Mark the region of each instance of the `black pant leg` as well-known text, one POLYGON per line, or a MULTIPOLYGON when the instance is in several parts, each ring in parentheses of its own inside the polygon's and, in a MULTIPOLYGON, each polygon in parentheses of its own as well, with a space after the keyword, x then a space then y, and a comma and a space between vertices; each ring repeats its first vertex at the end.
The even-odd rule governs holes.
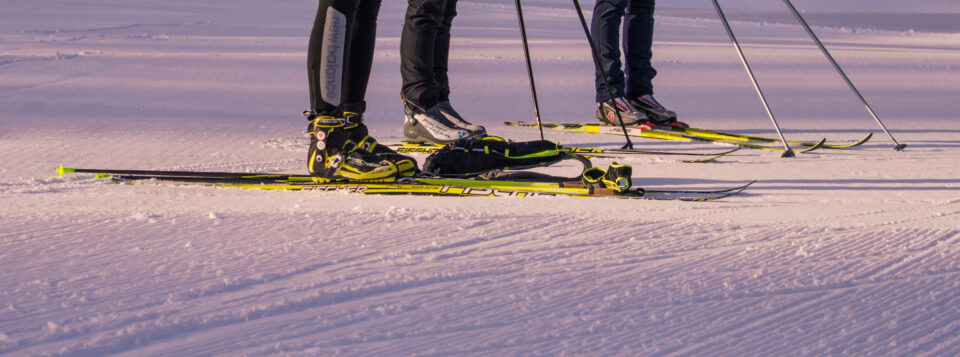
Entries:
POLYGON ((605 74, 613 96, 618 97, 624 96, 624 73, 622 69, 620 46, 620 29, 625 10, 627 0, 598 0, 595 5, 591 26, 591 35, 598 50, 601 62, 601 67, 604 73, 595 72, 596 98, 597 102, 609 99, 601 75, 605 74))
POLYGON ((408 102, 422 109, 428 109, 436 104, 440 95, 440 87, 435 76, 434 68, 437 49, 437 39, 443 19, 443 15, 448 0, 409 0, 404 25, 402 30, 400 47, 402 84, 401 96, 408 102))
POLYGON ((362 112, 363 98, 372 63, 375 38, 376 13, 379 9, 380 0, 320 0, 317 14, 309 42, 307 59, 308 69, 308 81, 310 89, 311 109, 318 113, 334 113, 350 106, 347 110, 362 112))
POLYGON ((434 54, 434 64, 433 69, 436 83, 439 87, 438 101, 449 101, 450 91, 448 72, 448 63, 450 46, 452 22, 457 13, 456 8, 457 0, 447 0, 441 24, 438 30, 434 54))
POLYGON ((378 14, 382 0, 361 0, 359 4, 351 30, 352 39, 349 43, 348 55, 349 61, 344 64, 346 80, 344 84, 342 105, 344 111, 363 113, 366 108, 365 95, 373 63, 376 38, 377 22, 378 14))
POLYGON ((626 81, 625 92, 627 96, 636 97, 648 94, 653 94, 653 88, 652 81, 657 72, 651 64, 654 24, 654 18, 655 0, 631 0, 624 19, 623 32, 623 45, 625 56, 625 65, 626 81))

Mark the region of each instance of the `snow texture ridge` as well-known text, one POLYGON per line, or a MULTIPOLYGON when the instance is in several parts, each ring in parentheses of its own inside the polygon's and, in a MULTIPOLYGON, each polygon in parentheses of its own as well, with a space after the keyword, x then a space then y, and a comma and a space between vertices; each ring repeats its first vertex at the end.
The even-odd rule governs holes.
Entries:
MULTIPOLYGON (((685 164, 672 157, 640 156, 615 160, 633 166, 636 186, 668 189, 711 189, 760 180, 740 196, 707 203, 558 198, 503 199, 363 196, 340 193, 242 190, 156 184, 120 185, 85 174, 56 177, 55 167, 306 173, 306 122, 298 115, 308 102, 304 68, 306 45, 317 4, 304 1, 99 1, 92 3, 9 0, 0 14, 0 356, 344 355, 496 356, 617 355, 960 355, 960 127, 956 101, 960 88, 960 29, 946 17, 956 12, 956 1, 916 1, 915 18, 895 17, 904 2, 794 2, 808 12, 849 13, 847 18, 810 15, 814 29, 907 150, 898 154, 798 25, 768 17, 772 10, 747 2, 730 3, 734 27, 788 138, 846 143, 874 132, 872 141, 852 150, 819 150, 787 160, 774 153, 740 150, 709 164, 685 164)), ((658 14, 655 52, 657 98, 696 127, 772 137, 774 132, 718 20, 683 1, 658 14)), ((536 129, 502 126, 502 122, 534 119, 512 1, 463 1, 459 5, 451 52, 452 101, 461 113, 493 134, 517 140, 540 139, 536 129)), ((578 21, 566 2, 538 0, 524 7, 544 122, 593 121, 593 67, 578 21)), ((384 0, 366 121, 380 142, 401 141, 398 45, 404 2, 384 0)), ((547 131, 547 139, 574 146, 619 148, 621 137, 547 131)), ((724 148, 710 144, 635 140, 638 149, 700 152, 724 148)), ((593 162, 605 167, 613 158, 593 162)))

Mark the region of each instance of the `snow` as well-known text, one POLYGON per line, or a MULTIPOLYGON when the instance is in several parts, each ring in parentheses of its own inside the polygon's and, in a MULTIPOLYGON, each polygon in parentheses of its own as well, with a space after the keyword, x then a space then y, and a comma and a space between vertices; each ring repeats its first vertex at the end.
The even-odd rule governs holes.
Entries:
MULTIPOLYGON (((874 139, 856 150, 821 150, 785 160, 776 153, 743 149, 712 164, 685 164, 667 156, 616 159, 634 166, 635 185, 660 188, 717 188, 759 179, 744 195, 708 203, 548 198, 461 199, 114 184, 85 175, 55 176, 58 164, 75 167, 305 173, 305 122, 298 114, 308 103, 304 68, 306 43, 316 4, 308 1, 7 1, 0 23, 0 355, 798 355, 957 355, 960 349, 960 121, 956 115, 960 80, 960 29, 942 17, 958 13, 955 1, 921 1, 911 20, 926 27, 900 29, 902 2, 798 2, 801 10, 848 13, 849 23, 827 16, 809 21, 906 151, 898 153, 798 25, 762 15, 777 9, 743 2, 730 5, 734 27, 788 138, 849 143, 873 131, 874 139)), ((770 136, 775 134, 719 22, 707 12, 681 8, 690 2, 659 12, 655 50, 657 97, 694 126, 770 136)), ((460 111, 495 134, 519 140, 538 139, 537 130, 500 126, 501 121, 534 120, 512 2, 461 0, 455 27, 451 69, 454 102, 460 111)), ((544 122, 590 121, 592 116, 592 63, 575 14, 563 1, 534 1, 524 7, 544 122)), ((383 142, 401 141, 397 49, 404 2, 384 1, 367 118, 372 134, 383 142)), ((619 148, 622 138, 546 131, 547 138, 571 145, 619 148)), ((701 151, 726 147, 637 139, 638 148, 701 151)))

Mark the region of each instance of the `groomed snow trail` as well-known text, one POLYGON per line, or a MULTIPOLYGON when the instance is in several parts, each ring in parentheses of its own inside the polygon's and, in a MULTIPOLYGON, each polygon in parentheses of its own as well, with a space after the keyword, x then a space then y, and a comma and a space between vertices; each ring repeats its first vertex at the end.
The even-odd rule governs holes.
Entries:
MULTIPOLYGON (((14 0, 0 18, 0 355, 100 356, 105 355, 545 355, 960 355, 960 129, 955 98, 960 91, 960 34, 826 27, 816 29, 907 150, 897 154, 797 25, 762 22, 749 13, 734 23, 790 138, 847 142, 874 131, 876 137, 857 150, 822 150, 788 160, 775 153, 741 150, 711 164, 685 164, 667 156, 616 159, 634 165, 636 185, 658 188, 714 188, 761 180, 741 196, 705 203, 556 198, 472 199, 282 192, 159 185, 118 185, 86 175, 55 177, 56 166, 150 169, 305 173, 305 123, 296 115, 307 100, 302 71, 315 3, 262 1, 153 2, 105 0, 95 6, 14 0)), ((768 136, 774 134, 718 21, 667 9, 658 20, 656 56, 658 97, 696 126, 768 136)), ((461 1, 450 70, 457 107, 495 134, 516 139, 537 139, 536 130, 500 126, 501 121, 532 120, 522 53, 510 2, 461 1)), ((545 121, 575 122, 592 120, 592 69, 578 25, 567 6, 539 0, 526 8, 545 121)), ((403 3, 384 1, 368 119, 374 135, 383 142, 400 141, 397 47, 403 3)), ((547 132, 548 138, 569 145, 619 147, 620 137, 547 132)), ((638 149, 703 151, 724 146, 637 140, 638 149)))

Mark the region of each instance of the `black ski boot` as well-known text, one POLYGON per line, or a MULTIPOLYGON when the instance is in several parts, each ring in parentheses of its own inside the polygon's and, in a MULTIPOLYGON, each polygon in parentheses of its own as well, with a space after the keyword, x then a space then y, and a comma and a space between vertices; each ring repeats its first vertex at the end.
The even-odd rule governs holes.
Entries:
POLYGON ((646 94, 638 97, 630 98, 629 103, 634 108, 645 113, 650 123, 662 127, 670 127, 685 128, 689 126, 685 123, 677 121, 677 114, 673 111, 667 109, 663 106, 650 94, 646 94))
POLYGON ((417 164, 414 159, 397 153, 388 147, 378 144, 375 139, 369 136, 360 114, 347 112, 339 116, 313 114, 308 117, 309 123, 307 130, 311 140, 308 152, 308 168, 312 176, 334 179, 392 182, 399 178, 413 176, 418 173, 417 164))
POLYGON ((454 109, 449 101, 439 101, 436 108, 446 117, 446 119, 456 126, 467 130, 477 137, 482 137, 486 136, 486 131, 484 127, 479 125, 473 124, 467 121, 454 109))
POLYGON ((612 125, 619 126, 621 118, 624 125, 629 126, 647 122, 648 119, 644 112, 636 109, 632 107, 628 100, 622 97, 618 97, 613 99, 597 103, 597 119, 602 123, 606 125, 612 125), (618 120, 617 111, 620 115, 618 120))
POLYGON ((460 139, 469 138, 476 138, 486 134, 484 130, 482 134, 479 132, 473 132, 467 129, 459 127, 448 119, 437 105, 425 110, 410 103, 404 101, 404 111, 405 117, 403 130, 404 132, 405 141, 415 143, 421 143, 425 142, 441 144, 447 144, 460 139))

